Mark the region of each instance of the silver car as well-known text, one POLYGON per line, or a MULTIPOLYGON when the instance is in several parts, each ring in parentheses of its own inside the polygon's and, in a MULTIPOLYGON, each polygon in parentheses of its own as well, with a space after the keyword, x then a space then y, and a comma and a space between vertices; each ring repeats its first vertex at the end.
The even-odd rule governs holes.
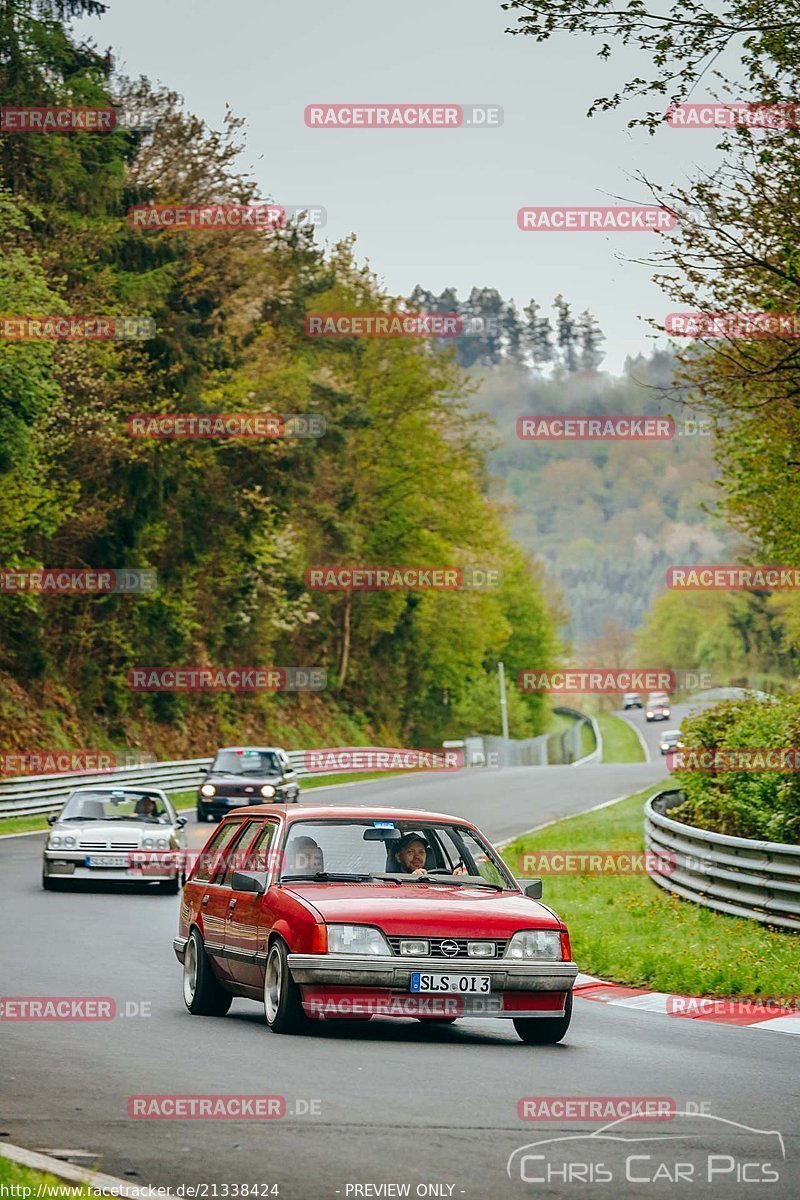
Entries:
POLYGON ((47 818, 52 827, 43 852, 42 886, 50 891, 71 880, 92 880, 123 883, 154 883, 163 891, 176 894, 185 878, 186 852, 185 817, 178 815, 162 789, 95 787, 79 788, 71 793, 60 813, 47 818))

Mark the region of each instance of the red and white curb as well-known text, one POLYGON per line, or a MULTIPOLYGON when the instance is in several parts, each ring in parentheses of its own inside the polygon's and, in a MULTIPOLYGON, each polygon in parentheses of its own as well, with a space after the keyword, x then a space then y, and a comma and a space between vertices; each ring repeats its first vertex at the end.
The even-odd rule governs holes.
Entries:
POLYGON ((607 982, 579 972, 574 989, 576 997, 620 1007, 659 1014, 678 1019, 704 1021, 761 1030, 767 1030, 800 1035, 800 1010, 775 1006, 775 1016, 765 1017, 757 1002, 724 998, 697 997, 659 992, 607 982))

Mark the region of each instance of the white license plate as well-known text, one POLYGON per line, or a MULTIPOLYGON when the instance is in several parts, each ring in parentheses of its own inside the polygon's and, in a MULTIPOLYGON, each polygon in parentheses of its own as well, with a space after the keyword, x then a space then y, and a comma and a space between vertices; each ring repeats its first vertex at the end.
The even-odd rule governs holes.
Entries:
POLYGON ((247 806, 250 804, 250 800, 247 798, 229 798, 226 803, 230 806, 247 806))
POLYGON ((491 992, 491 976, 467 975, 411 972, 410 992, 429 993, 485 994, 491 992))
POLYGON ((91 855, 86 857, 86 866, 92 868, 119 868, 128 866, 129 860, 127 854, 108 854, 106 855, 91 855))

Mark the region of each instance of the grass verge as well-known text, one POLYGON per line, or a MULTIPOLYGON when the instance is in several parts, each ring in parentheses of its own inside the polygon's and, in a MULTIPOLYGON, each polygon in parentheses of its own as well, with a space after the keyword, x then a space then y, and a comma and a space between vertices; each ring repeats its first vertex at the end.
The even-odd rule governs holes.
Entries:
POLYGON ((68 1182, 53 1175, 22 1166, 2 1156, 0 1151, 0 1195, 9 1196, 37 1198, 44 1200, 48 1197, 74 1197, 96 1196, 95 1192, 88 1189, 86 1185, 68 1182))
MULTIPOLYGON (((610 981, 661 991, 713 996, 790 995, 797 993, 800 976, 800 936, 768 929, 753 921, 723 915, 670 895, 644 875, 605 875, 601 876, 544 876, 544 902, 555 909, 569 926, 574 958, 582 971, 610 981)), ((643 850, 643 802, 656 789, 650 788, 602 809, 566 819, 537 832, 523 835, 503 850, 503 857, 511 864, 523 853, 534 850, 643 850)))
POLYGON ((634 762, 646 761, 643 749, 634 729, 626 720, 610 714, 600 714, 596 718, 601 734, 603 745, 603 753, 602 762, 607 763, 634 762))

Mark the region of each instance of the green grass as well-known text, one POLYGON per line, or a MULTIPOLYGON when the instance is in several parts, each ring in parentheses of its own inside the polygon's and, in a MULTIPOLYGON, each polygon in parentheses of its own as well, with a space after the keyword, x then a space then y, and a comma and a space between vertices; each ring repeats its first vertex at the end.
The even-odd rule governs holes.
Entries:
POLYGON ((54 1198, 71 1196, 80 1197, 89 1196, 93 1197, 97 1194, 85 1185, 68 1182, 48 1173, 43 1173, 20 1165, 2 1156, 2 1146, 0 1146, 0 1196, 15 1196, 20 1200, 25 1200, 25 1193, 19 1191, 20 1188, 29 1188, 27 1195, 30 1200, 46 1200, 48 1196, 54 1198), (9 1191, 11 1187, 16 1188, 14 1192, 9 1191))
POLYGON ((645 761, 645 756, 640 742, 633 727, 625 720, 610 714, 601 714, 596 717, 600 730, 603 743, 603 752, 602 761, 606 763, 625 762, 638 762, 645 761))
POLYGON ((580 741, 581 745, 580 752, 580 757, 585 757, 593 753, 596 748, 596 741, 592 727, 588 722, 582 722, 580 730, 580 741))
MULTIPOLYGON (((719 996, 797 994, 800 977, 800 936, 766 929, 755 921, 726 916, 670 895, 644 875, 544 876, 544 903, 553 907, 569 926, 574 958, 582 971, 609 980, 660 991, 719 996)), ((521 837, 504 849, 503 856, 512 866, 517 855, 533 850, 643 850, 643 802, 655 789, 651 788, 597 811, 570 818, 521 837)))

